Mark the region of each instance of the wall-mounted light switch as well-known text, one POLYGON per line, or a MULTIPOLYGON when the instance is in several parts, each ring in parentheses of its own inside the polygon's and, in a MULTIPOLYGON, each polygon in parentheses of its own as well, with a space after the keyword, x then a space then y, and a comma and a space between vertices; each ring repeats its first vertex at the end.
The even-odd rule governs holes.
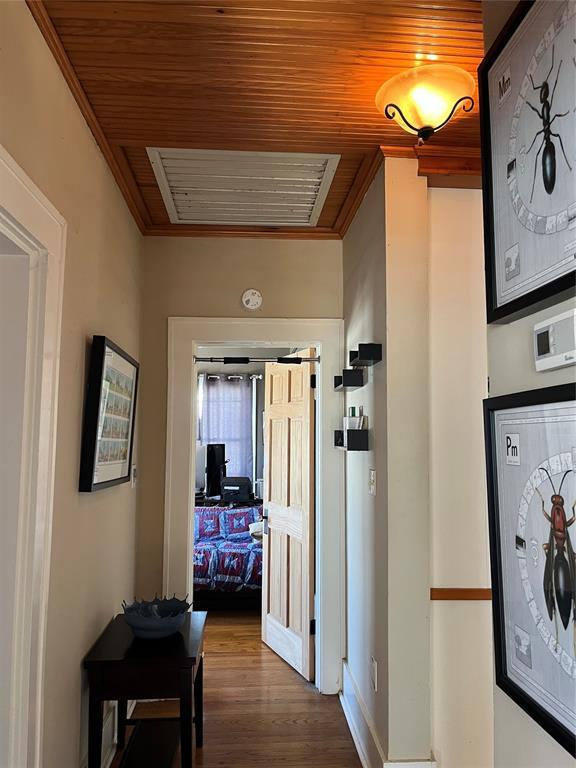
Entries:
POLYGON ((130 481, 131 488, 135 488, 136 487, 137 479, 137 468, 135 464, 131 466, 130 481))
POLYGON ((376 496, 376 469, 369 469, 369 495, 376 496))

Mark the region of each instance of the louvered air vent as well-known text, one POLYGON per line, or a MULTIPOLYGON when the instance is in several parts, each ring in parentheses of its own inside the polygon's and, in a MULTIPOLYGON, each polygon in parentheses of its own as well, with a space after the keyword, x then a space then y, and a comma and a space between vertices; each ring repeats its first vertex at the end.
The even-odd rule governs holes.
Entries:
POLYGON ((147 148, 148 153, 171 223, 238 226, 316 226, 341 155, 332 155, 177 149, 147 148))

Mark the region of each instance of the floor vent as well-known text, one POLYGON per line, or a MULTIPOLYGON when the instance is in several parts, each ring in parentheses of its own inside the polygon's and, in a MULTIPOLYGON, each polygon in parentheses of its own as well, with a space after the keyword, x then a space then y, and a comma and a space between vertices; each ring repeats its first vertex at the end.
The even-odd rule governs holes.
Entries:
POLYGON ((310 227, 316 226, 341 155, 150 148, 146 148, 171 222, 177 224, 277 227, 285 226, 310 227))

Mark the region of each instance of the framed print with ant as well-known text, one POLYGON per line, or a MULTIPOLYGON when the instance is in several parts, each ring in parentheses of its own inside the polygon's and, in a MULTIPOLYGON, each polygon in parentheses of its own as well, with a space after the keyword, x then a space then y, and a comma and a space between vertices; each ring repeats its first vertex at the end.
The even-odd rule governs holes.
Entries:
POLYGON ((576 0, 524 0, 519 5, 478 69, 482 142, 487 305, 488 322, 507 322, 576 294, 576 0))
POLYGON ((568 384, 492 398, 484 401, 495 655, 496 683, 504 691, 571 754, 576 755, 576 384, 568 384))

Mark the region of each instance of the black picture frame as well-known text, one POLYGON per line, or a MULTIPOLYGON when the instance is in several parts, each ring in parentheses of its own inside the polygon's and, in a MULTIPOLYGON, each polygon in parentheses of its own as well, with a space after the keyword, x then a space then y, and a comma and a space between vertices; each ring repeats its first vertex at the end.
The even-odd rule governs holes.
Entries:
POLYGON ((491 569, 493 628, 496 684, 503 691, 565 749, 576 758, 576 737, 564 724, 559 721, 526 691, 510 678, 508 671, 505 629, 506 625, 504 591, 504 575, 502 566, 501 529, 497 466, 496 436, 495 429, 495 414, 506 410, 576 401, 576 384, 565 384, 556 386, 527 391, 491 398, 484 400, 484 422, 485 436, 491 569))
POLYGON ((121 348, 105 336, 95 335, 92 340, 84 413, 80 465, 79 492, 92 492, 130 481, 131 472, 139 372, 139 363, 121 348), (117 461, 110 460, 107 465, 99 462, 99 449, 102 442, 108 450, 117 450, 117 461), (111 425, 118 425, 118 436, 107 438, 98 432, 108 418, 111 425), (120 367, 125 368, 123 372, 110 367, 110 361, 116 360, 120 367), (110 377, 114 377, 114 382, 109 381, 110 377), (112 387, 119 387, 115 392, 112 387))
POLYGON ((496 252, 495 241, 491 123, 488 76, 491 70, 505 54, 508 43, 520 24, 530 12, 537 0, 520 0, 501 32, 485 56, 478 69, 478 81, 481 137, 484 236, 487 321, 489 324, 513 321, 576 295, 576 272, 564 274, 502 305, 498 305, 497 298, 495 256, 496 252))

